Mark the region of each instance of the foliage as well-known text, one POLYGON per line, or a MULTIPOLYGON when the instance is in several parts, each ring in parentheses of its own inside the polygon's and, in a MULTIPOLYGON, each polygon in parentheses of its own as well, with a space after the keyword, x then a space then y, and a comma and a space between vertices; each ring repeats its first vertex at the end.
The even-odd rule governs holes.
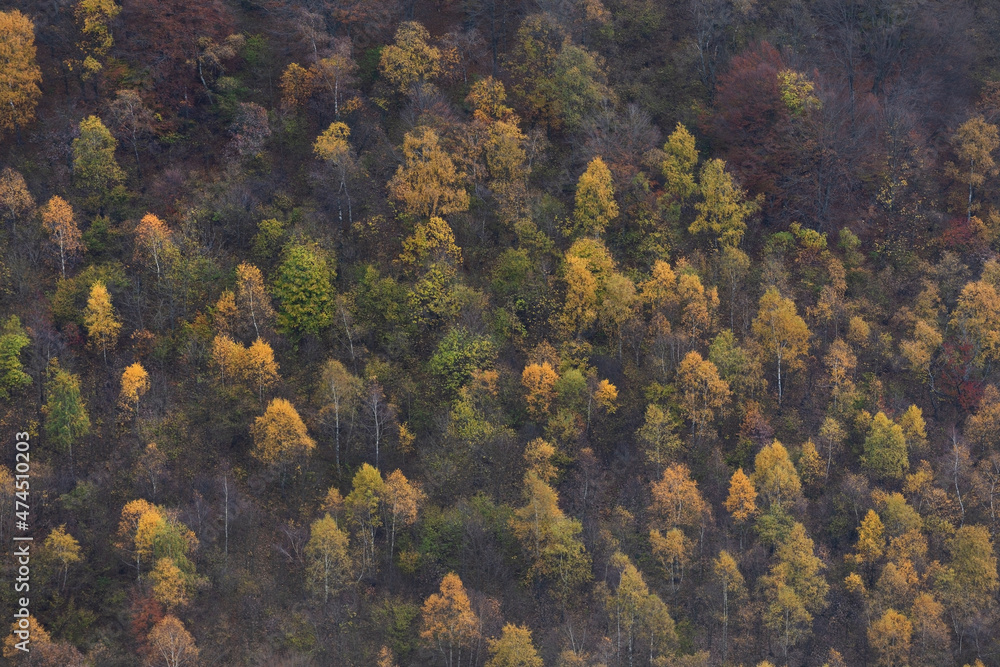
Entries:
POLYGON ((273 293, 279 304, 277 322, 280 329, 285 332, 299 335, 306 334, 317 334, 333 322, 333 290, 331 282, 334 276, 334 268, 323 251, 314 244, 292 243, 284 249, 282 262, 277 271, 273 286, 273 293))
POLYGON ((76 183, 85 190, 100 198, 106 197, 114 187, 122 183, 125 175, 115 159, 117 141, 98 116, 89 116, 80 122, 79 130, 80 134, 73 142, 73 173, 76 183))
POLYGON ((316 448, 316 442, 307 434, 306 427, 298 413, 290 402, 281 398, 276 398, 270 402, 264 414, 256 419, 251 429, 255 444, 254 455, 264 463, 284 465, 309 453, 316 448))
POLYGON ((449 331, 440 342, 434 354, 429 360, 428 367, 432 374, 440 378, 444 386, 450 393, 455 394, 469 381, 475 371, 482 370, 489 370, 495 360, 497 351, 494 342, 487 337, 475 335, 463 328, 454 328, 449 331))
POLYGON ((42 78, 41 71, 36 62, 36 48, 34 42, 34 25, 29 18, 16 9, 0 13, 0 110, 0 132, 5 133, 26 125, 33 120, 35 109, 41 96, 41 91, 38 85, 42 78))
POLYGON ((79 377, 60 367, 57 359, 53 358, 48 367, 46 387, 47 400, 43 408, 45 419, 45 432, 47 437, 58 449, 72 452, 72 444, 90 432, 91 424, 85 405, 81 396, 79 377))
POLYGON ((6 320, 0 328, 0 399, 8 400, 15 394, 25 387, 31 384, 32 378, 24 370, 21 360, 21 352, 31 342, 18 317, 12 314, 6 320))
POLYGON ((463 187, 463 180, 452 159, 440 144, 439 136, 432 128, 422 127, 413 132, 408 132, 404 138, 402 149, 404 161, 389 184, 389 188, 394 198, 402 202, 405 211, 411 215, 426 219, 467 210, 469 206, 469 195, 463 187))
POLYGON ((863 465, 878 477, 901 479, 909 467, 906 438, 900 425, 892 422, 884 413, 880 412, 873 418, 869 432, 864 443, 864 452, 861 458, 863 465))

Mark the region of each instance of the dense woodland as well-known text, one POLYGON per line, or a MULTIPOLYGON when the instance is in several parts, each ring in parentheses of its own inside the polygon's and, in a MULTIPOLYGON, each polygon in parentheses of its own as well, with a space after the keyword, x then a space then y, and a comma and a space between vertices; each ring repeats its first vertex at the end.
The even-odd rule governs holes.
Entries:
POLYGON ((4 664, 60 667, 160 665, 547 667, 851 665, 1000 666, 1000 605, 997 557, 1000 499, 1000 5, 985 0, 10 0, 0 6, 0 607, 14 610, 15 433, 30 434, 32 652, 25 654, 4 634, 4 664))

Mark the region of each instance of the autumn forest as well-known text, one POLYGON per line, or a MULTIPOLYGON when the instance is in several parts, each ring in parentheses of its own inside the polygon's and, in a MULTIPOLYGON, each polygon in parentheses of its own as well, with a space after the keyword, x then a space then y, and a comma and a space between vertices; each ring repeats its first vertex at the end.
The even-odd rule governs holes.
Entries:
POLYGON ((571 667, 1000 667, 1000 4, 986 0, 5 0, 0 3, 0 574, 0 665, 50 667, 571 667))

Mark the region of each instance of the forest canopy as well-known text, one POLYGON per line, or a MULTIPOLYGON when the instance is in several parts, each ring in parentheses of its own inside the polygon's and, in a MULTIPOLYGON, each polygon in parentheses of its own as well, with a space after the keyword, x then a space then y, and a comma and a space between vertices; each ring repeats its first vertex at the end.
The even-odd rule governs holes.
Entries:
POLYGON ((490 667, 1000 666, 1000 56, 1000 7, 993 3, 898 0, 433 0, 71 0, 49 3, 13 0, 0 9, 0 592, 3 609, 27 608, 31 653, 17 648, 18 618, 1 642, 3 664, 52 666, 311 665, 490 667), (19 600, 14 535, 31 535, 30 604, 19 600), (30 445, 30 485, 20 477, 19 441, 30 445))

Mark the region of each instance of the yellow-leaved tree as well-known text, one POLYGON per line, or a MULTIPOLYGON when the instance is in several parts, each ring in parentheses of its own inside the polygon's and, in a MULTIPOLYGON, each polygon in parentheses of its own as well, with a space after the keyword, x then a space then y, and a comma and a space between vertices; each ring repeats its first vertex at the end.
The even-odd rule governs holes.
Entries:
POLYGON ((654 468, 656 477, 661 476, 668 460, 682 448, 683 444, 677 433, 677 420, 655 403, 650 403, 646 408, 644 424, 636 431, 636 436, 641 446, 645 458, 654 468))
POLYGON ((642 574, 625 554, 618 551, 611 556, 609 564, 619 572, 618 585, 613 592, 603 585, 599 594, 603 601, 606 612, 616 635, 614 643, 617 659, 616 664, 634 664, 639 655, 652 656, 651 664, 662 664, 663 654, 674 648, 677 640, 674 622, 666 605, 656 593, 650 591, 642 574))
POLYGON ((414 85, 423 85, 441 72, 441 51, 429 44, 430 34, 422 24, 414 21, 408 21, 400 24, 397 30, 394 43, 382 49, 379 64, 379 70, 383 77, 401 93, 408 94, 414 85))
POLYGON ((987 122, 982 116, 974 116, 960 126, 953 137, 956 152, 964 167, 959 173, 962 180, 968 182, 967 220, 971 220, 974 209, 974 188, 984 183, 986 176, 995 176, 998 171, 993 155, 1000 145, 1000 131, 997 126, 987 122))
POLYGON ((544 664, 533 643, 530 629, 525 626, 516 626, 512 624, 506 624, 502 630, 501 638, 487 640, 491 659, 486 663, 486 667, 543 667, 544 664))
POLYGON ((729 384, 720 378, 717 367, 711 361, 703 359, 697 351, 690 351, 679 364, 677 375, 677 385, 680 392, 680 406, 683 413, 692 421, 692 433, 701 433, 704 427, 714 419, 716 410, 722 408, 729 401, 730 393, 729 384))
POLYGON ((73 209, 67 201, 58 195, 54 195, 41 210, 42 224, 54 244, 58 246, 62 277, 65 278, 65 273, 67 260, 72 256, 83 252, 84 246, 80 230, 75 220, 73 209))
POLYGON ((605 231, 608 225, 618 217, 619 209, 614 197, 614 189, 610 170, 600 157, 596 157, 589 163, 585 172, 580 176, 576 190, 572 232, 577 235, 586 235, 598 237, 605 231))
POLYGON ((275 398, 270 402, 264 414, 258 417, 251 428, 254 444, 253 455, 262 462, 278 468, 281 472, 283 482, 286 469, 298 460, 312 452, 316 446, 315 441, 309 436, 305 425, 295 408, 287 399, 275 398))
POLYGON ((398 529, 403 526, 411 526, 416 522, 420 508, 427 498, 419 487, 410 483, 400 470, 396 470, 387 476, 381 489, 380 503, 384 517, 383 522, 389 533, 390 548, 388 558, 392 560, 398 529))
POLYGON ((821 572, 825 565, 814 553, 814 545, 801 523, 794 523, 787 537, 776 549, 776 560, 768 574, 760 578, 765 598, 764 624, 778 636, 786 657, 789 648, 805 638, 811 632, 814 615, 826 608, 829 586, 821 572))
POLYGON ((754 472, 750 479, 764 501, 768 510, 784 511, 801 496, 801 481, 785 447, 776 439, 771 445, 766 446, 756 455, 754 472))
POLYGON ((77 45, 81 52, 83 73, 82 78, 90 78, 103 68, 102 60, 106 57, 114 43, 111 31, 111 24, 121 11, 121 7, 112 0, 80 0, 76 3, 74 14, 80 30, 81 38, 77 45))
POLYGON ((748 523, 758 512, 756 501, 757 497, 757 491, 751 480, 740 467, 731 477, 729 491, 724 507, 730 514, 736 524, 742 526, 748 523))
POLYGON ((333 169, 339 182, 337 194, 339 222, 343 223, 341 197, 342 193, 347 203, 349 224, 353 224, 353 217, 351 200, 347 184, 347 177, 356 167, 356 162, 353 150, 348 140, 350 133, 350 127, 345 123, 337 121, 331 124, 316 140, 313 147, 315 155, 333 169))
POLYGON ((776 287, 771 286, 760 299, 758 315, 752 324, 752 331, 760 347, 776 361, 779 405, 782 401, 783 391, 782 367, 797 368, 802 365, 801 357, 808 351, 810 332, 804 320, 797 314, 794 302, 782 296, 776 287))
POLYGON ((161 276, 162 268, 161 264, 176 258, 177 250, 171 238, 171 233, 166 223, 152 213, 147 213, 140 221, 135 231, 136 255, 146 259, 152 259, 156 269, 157 279, 161 276))
POLYGON ((689 227, 689 232, 695 234, 707 232, 716 235, 716 247, 739 246, 746 229, 746 219, 759 209, 759 205, 756 201, 747 199, 746 194, 735 182, 733 178, 726 170, 725 161, 718 159, 712 159, 705 162, 701 170, 699 188, 703 200, 695 205, 697 216, 689 227))
POLYGON ((147 636, 146 643, 151 648, 145 663, 145 667, 161 667, 165 665, 169 667, 188 667, 197 664, 199 651, 192 636, 185 628, 182 622, 175 616, 168 614, 156 623, 147 636))
POLYGON ((348 551, 348 536, 338 525, 336 520, 327 513, 324 517, 313 522, 310 531, 310 538, 305 548, 305 554, 307 561, 307 574, 309 585, 316 592, 323 591, 324 603, 328 602, 331 593, 336 593, 350 577, 352 564, 348 551))
POLYGON ((33 120, 36 107, 41 96, 41 91, 38 85, 41 80, 41 71, 36 62, 36 48, 34 42, 34 25, 29 18, 16 9, 0 12, 0 135, 12 130, 19 131, 21 126, 25 125, 33 120))
POLYGON ((135 411, 142 396, 149 390, 150 384, 147 372, 139 362, 135 362, 124 370, 122 375, 119 399, 119 406, 129 414, 135 411))
POLYGON ((60 589, 65 588, 69 566, 82 560, 81 551, 78 541, 65 530, 64 524, 53 530, 46 538, 42 545, 42 553, 44 562, 57 566, 62 572, 62 581, 60 589))
POLYGON ((697 487, 697 482, 691 478, 687 465, 675 463, 665 469, 662 479, 652 484, 652 502, 648 509, 650 514, 650 529, 649 536, 653 552, 666 572, 672 587, 683 582, 683 574, 693 552, 694 541, 683 531, 697 529, 707 518, 708 506, 697 487))
POLYGON ((235 304, 238 310, 242 312, 244 318, 248 317, 253 327, 255 336, 259 339, 261 335, 261 328, 269 326, 274 319, 275 315, 270 296, 265 286, 262 273, 256 266, 243 262, 236 268, 236 283, 235 304))
POLYGON ((316 72, 313 68, 307 69, 296 63, 290 63, 281 75, 280 84, 282 104, 286 107, 292 108, 304 106, 308 101, 312 94, 315 86, 316 72))
POLYGON ((471 651, 480 634, 478 618, 471 608, 471 604, 462 582, 456 573, 447 573, 442 580, 439 593, 432 594, 424 602, 421 612, 422 617, 420 637, 427 646, 439 650, 447 667, 460 666, 464 649, 471 651))
POLYGON ((115 314, 110 295, 103 281, 95 281, 92 286, 84 313, 84 321, 91 344, 101 349, 106 363, 108 348, 115 346, 122 324, 115 314))
POLYGON ((698 191, 695 179, 695 169, 699 158, 694 136, 679 121, 663 147, 664 157, 661 167, 666 192, 672 200, 670 203, 678 207, 685 201, 691 198, 698 191))
POLYGON ((467 210, 469 206, 469 196, 464 186, 462 177, 451 158, 441 145, 437 133, 430 127, 420 127, 404 136, 403 148, 404 164, 400 166, 388 186, 393 197, 402 203, 406 213, 424 219, 467 210))
POLYGON ((248 348, 243 358, 243 365, 238 371, 247 381, 252 382, 257 386, 260 404, 263 404, 263 392, 265 388, 271 386, 279 379, 277 363, 274 358, 273 350, 270 345, 258 337, 248 348))
POLYGON ((547 361, 546 362, 529 364, 523 369, 521 380, 526 392, 525 399, 529 414, 537 421, 542 420, 548 413, 551 403, 555 396, 555 385, 559 378, 558 374, 547 361))

